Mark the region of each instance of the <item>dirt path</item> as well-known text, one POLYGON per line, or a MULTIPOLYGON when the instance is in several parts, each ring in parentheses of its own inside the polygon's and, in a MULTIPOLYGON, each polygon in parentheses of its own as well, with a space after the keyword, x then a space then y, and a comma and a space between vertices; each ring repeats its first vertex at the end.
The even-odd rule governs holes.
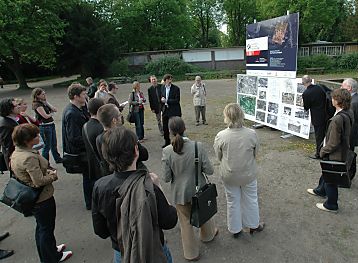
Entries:
MULTIPOLYGON (((313 140, 306 140, 295 137, 284 140, 280 138, 281 132, 265 128, 256 130, 261 142, 259 161, 260 172, 258 176, 260 215, 267 225, 264 231, 253 236, 246 233, 238 239, 233 239, 226 228, 226 204, 223 186, 217 172, 212 177, 212 181, 218 184, 219 198, 219 212, 215 217, 220 233, 214 242, 207 244, 201 244, 201 262, 213 263, 220 262, 264 262, 268 263, 291 262, 358 262, 358 225, 358 204, 357 200, 358 192, 357 181, 351 189, 339 189, 339 201, 340 211, 336 216, 316 209, 315 203, 322 200, 306 194, 306 188, 315 186, 320 174, 319 162, 306 158, 312 148, 313 140)), ((113 252, 109 240, 102 240, 94 235, 92 227, 91 214, 84 208, 81 176, 66 174, 62 166, 53 164, 59 169, 60 179, 55 184, 55 196, 57 205, 56 235, 58 242, 66 242, 69 248, 73 250, 75 256, 68 262, 111 262, 113 252)), ((216 133, 225 127, 222 119, 222 111, 227 102, 235 102, 235 80, 207 80, 208 104, 207 110, 208 126, 195 126, 194 113, 190 91, 191 82, 185 81, 176 83, 181 89, 181 103, 189 137, 204 142, 213 163, 218 166, 213 154, 212 144, 216 133)), ((2 262, 38 262, 34 236, 35 223, 33 218, 26 218, 0 204, 0 231, 9 231, 12 235, 0 244, 1 248, 15 249, 15 255, 2 262)), ((143 145, 150 151, 150 158, 147 164, 151 170, 161 175, 161 147, 163 140, 157 129, 154 116, 147 105, 145 113, 145 132, 148 139, 143 145)), ((186 262, 182 256, 179 225, 175 229, 165 232, 166 237, 175 262, 186 262)), ((65 88, 47 88, 46 91, 49 101, 61 110, 68 102, 65 88)), ((117 97, 122 101, 127 100, 131 85, 120 85, 120 91, 117 97)), ((59 145, 61 149, 61 112, 55 116, 59 145)), ((29 92, 13 91, 7 95, 25 97, 29 102, 29 92)), ((0 177, 1 192, 8 178, 7 174, 0 177)), ((163 184, 165 192, 170 196, 169 186, 163 184)), ((148 85, 144 84, 141 89, 146 93, 148 85)))

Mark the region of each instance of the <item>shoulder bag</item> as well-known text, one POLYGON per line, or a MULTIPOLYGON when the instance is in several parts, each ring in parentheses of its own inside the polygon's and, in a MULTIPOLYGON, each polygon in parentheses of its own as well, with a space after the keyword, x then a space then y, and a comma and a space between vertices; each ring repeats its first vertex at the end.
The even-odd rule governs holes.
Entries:
POLYGON ((27 185, 15 178, 11 177, 5 187, 3 194, 0 198, 0 201, 10 207, 21 213, 26 217, 32 215, 31 211, 33 207, 38 199, 43 187, 38 188, 34 188, 27 185))
POLYGON ((207 181, 205 185, 200 188, 199 187, 198 177, 199 173, 199 163, 197 142, 195 142, 195 176, 196 194, 192 198, 192 203, 190 220, 190 224, 194 226, 199 228, 204 224, 217 213, 217 192, 216 185, 209 182, 207 178, 205 177, 207 181))
MULTIPOLYGON (((325 183, 333 184, 337 185, 342 188, 351 188, 351 181, 356 173, 356 169, 354 164, 356 163, 356 158, 357 154, 348 148, 346 161, 342 162, 325 160, 321 160, 320 163, 322 170, 322 176, 325 183)), ((345 142, 345 139, 342 139, 343 143, 345 142)), ((343 129, 345 126, 343 121, 343 123, 343 129)), ((343 115, 347 115, 346 114, 342 112, 343 115)), ((342 115, 343 120, 345 119, 342 115)), ((345 138, 344 136, 343 134, 343 138, 345 138)))
POLYGON ((3 174, 3 172, 8 170, 5 159, 5 157, 2 151, 0 151, 0 173, 3 174))
POLYGON ((74 174, 78 174, 83 173, 83 168, 84 162, 82 161, 88 157, 82 155, 86 155, 86 153, 76 154, 72 154, 64 152, 63 153, 63 165, 66 171, 66 173, 74 174))
MULTIPOLYGON (((129 112, 126 118, 126 120, 130 123, 135 123, 135 118, 133 110, 133 105, 130 105, 129 110, 129 112)), ((132 92, 132 99, 133 97, 132 102, 135 98, 134 97, 134 92, 132 92)))

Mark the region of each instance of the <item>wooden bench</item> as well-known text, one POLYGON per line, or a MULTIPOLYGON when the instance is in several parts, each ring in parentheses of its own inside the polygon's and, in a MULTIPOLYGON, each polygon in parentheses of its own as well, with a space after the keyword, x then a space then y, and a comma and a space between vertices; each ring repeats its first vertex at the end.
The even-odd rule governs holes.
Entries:
POLYGON ((325 69, 324 67, 319 67, 317 68, 305 68, 305 70, 307 74, 310 73, 316 73, 323 74, 325 69))

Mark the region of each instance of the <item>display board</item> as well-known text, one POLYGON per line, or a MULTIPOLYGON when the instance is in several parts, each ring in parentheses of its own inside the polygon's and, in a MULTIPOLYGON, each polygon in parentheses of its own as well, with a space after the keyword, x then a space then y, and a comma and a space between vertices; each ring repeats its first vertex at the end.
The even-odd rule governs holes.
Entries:
POLYGON ((248 25, 247 24, 246 43, 246 67, 248 75, 273 76, 296 78, 298 41, 299 19, 298 13, 292 14, 275 18, 248 25))
POLYGON ((309 111, 305 111, 303 107, 302 93, 305 89, 300 79, 279 77, 268 77, 247 75, 237 74, 237 101, 245 113, 245 118, 252 121, 269 126, 300 137, 308 139, 310 130, 310 116, 309 111))

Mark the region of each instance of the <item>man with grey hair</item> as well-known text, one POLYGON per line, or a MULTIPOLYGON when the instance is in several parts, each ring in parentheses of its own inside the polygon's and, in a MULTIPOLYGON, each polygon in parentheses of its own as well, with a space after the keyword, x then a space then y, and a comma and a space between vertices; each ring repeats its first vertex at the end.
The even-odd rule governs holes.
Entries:
POLYGON ((358 95, 357 93, 358 85, 357 81, 352 78, 348 78, 343 81, 343 82, 341 86, 342 89, 345 89, 349 91, 352 97, 351 104, 351 109, 353 113, 354 117, 354 121, 352 126, 350 140, 350 149, 354 151, 355 146, 358 146, 358 95))
POLYGON ((314 127, 315 136, 316 142, 316 152, 314 156, 310 156, 310 158, 317 159, 321 159, 319 154, 320 148, 325 136, 325 131, 328 118, 326 115, 325 107, 326 101, 326 95, 322 87, 312 84, 312 78, 305 74, 302 78, 302 83, 306 89, 302 95, 304 107, 306 111, 310 110, 311 116, 311 122, 314 127))

